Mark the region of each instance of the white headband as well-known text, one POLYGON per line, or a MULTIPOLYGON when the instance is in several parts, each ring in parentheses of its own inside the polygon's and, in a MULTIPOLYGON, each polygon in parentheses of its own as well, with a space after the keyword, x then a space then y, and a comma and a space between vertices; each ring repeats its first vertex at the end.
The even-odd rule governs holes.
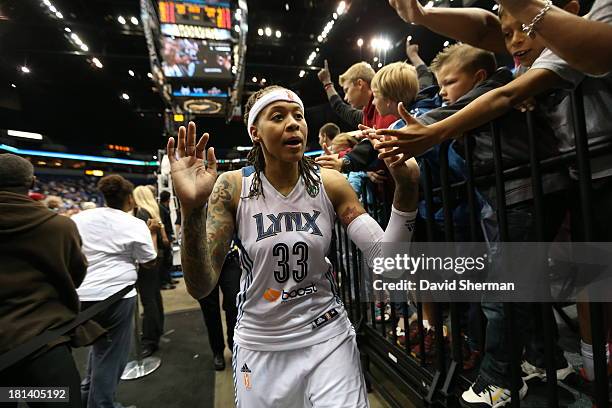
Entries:
POLYGON ((255 103, 249 112, 249 117, 247 127, 247 131, 252 141, 253 137, 250 130, 257 117, 262 110, 273 102, 281 101, 297 103, 304 112, 304 106, 302 100, 293 91, 285 89, 279 89, 274 91, 273 91, 266 94, 255 103))

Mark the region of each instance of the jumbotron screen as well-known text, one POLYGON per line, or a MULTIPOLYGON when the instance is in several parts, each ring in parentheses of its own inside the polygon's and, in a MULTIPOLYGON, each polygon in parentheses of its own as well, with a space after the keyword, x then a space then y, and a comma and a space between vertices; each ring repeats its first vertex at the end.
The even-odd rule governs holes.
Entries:
POLYGON ((175 0, 173 1, 159 1, 159 6, 160 22, 163 24, 178 24, 202 26, 228 30, 232 28, 230 4, 228 2, 211 0, 204 1, 200 0, 191 0, 189 1, 175 0))
POLYGON ((224 42, 194 39, 162 37, 162 68, 166 77, 175 78, 189 78, 219 80, 226 80, 230 81, 232 78, 232 49, 229 43, 224 42))

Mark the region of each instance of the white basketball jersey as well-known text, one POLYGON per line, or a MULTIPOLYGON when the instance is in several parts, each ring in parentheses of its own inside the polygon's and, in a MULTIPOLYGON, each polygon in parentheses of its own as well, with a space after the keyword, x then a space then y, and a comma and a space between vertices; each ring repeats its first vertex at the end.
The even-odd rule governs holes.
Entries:
POLYGON ((301 177, 289 195, 283 196, 271 185, 262 172, 260 175, 264 196, 248 197, 255 169, 250 166, 242 169, 242 191, 237 210, 236 220, 242 270, 240 291, 237 297, 238 315, 234 338, 238 345, 247 349, 266 351, 288 350, 306 347, 322 342, 347 331, 351 326, 336 287, 331 264, 326 255, 330 247, 335 217, 335 211, 321 183, 316 193, 310 196, 301 177))

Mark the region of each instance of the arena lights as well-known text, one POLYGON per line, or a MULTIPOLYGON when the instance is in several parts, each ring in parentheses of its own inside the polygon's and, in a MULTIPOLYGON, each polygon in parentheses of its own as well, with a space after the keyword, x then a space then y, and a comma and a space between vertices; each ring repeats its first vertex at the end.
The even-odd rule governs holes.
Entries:
POLYGON ((14 88, 18 87, 13 83, 11 83, 11 87, 14 88))
POLYGON ((28 66, 23 65, 25 66, 21 66, 20 69, 22 73, 27 74, 31 73, 31 71, 28 66))
POLYGON ((138 19, 135 17, 133 15, 130 19, 131 23, 134 25, 138 25, 139 23, 138 19))
POLYGON ((378 62, 379 58, 375 56, 373 59, 373 62, 376 62, 374 63, 378 62))
POLYGON ((254 76, 253 78, 252 76, 252 82, 256 83, 258 80, 257 81, 257 77, 254 76))
POLYGON ((272 31, 270 27, 266 27, 264 30, 266 36, 270 37, 272 35, 272 31))
POLYGON ((388 39, 380 37, 379 37, 372 39, 370 44, 372 49, 378 51, 378 50, 386 52, 392 48, 392 44, 391 43, 388 39))
POLYGON ((7 132, 8 136, 10 136, 29 139, 39 140, 43 140, 43 136, 42 135, 38 133, 28 132, 22 131, 12 130, 8 129, 7 132))
POLYGON ((450 44, 450 43, 448 40, 444 42, 443 45, 444 47, 448 47, 450 44))
POLYGON ((128 73, 131 77, 134 77, 135 75, 134 71, 131 69, 130 70, 129 68, 128 73))
MULTIPOLYGON (((322 31, 316 38, 318 43, 322 43, 326 40, 332 29, 334 25, 336 20, 347 11, 347 5, 345 1, 341 1, 338 5, 336 11, 332 13, 332 19, 327 22, 322 31)), ((307 60, 307 65, 311 66, 316 58, 319 51, 319 49, 317 46, 316 51, 311 52, 307 60)), ((299 76, 301 78, 305 76, 305 71, 301 70, 299 76)))
POLYGON ((151 72, 148 72, 147 75, 148 78, 153 79, 153 76, 151 72))
POLYGON ((495 4, 492 8, 493 11, 497 11, 499 9, 499 5, 497 4, 495 4))
POLYGON ((265 85, 267 82, 268 81, 264 78, 262 78, 260 82, 261 82, 262 85, 265 85))
POLYGON ((140 166, 158 166, 160 162, 154 161, 143 161, 127 159, 113 158, 98 156, 54 152, 23 149, 16 148, 5 144, 0 144, 0 149, 16 154, 23 155, 67 159, 85 161, 120 164, 140 166))
POLYGON ((280 39, 282 35, 282 34, 280 30, 276 30, 275 34, 276 38, 279 38, 280 39))
POLYGON ((130 99, 129 95, 126 93, 122 93, 121 97, 122 99, 127 101, 128 100, 130 99))
POLYGON ((264 30, 261 28, 258 29, 258 34, 259 36, 263 36, 264 34, 264 30))
POLYGON ((62 13, 58 11, 58 12, 55 13, 56 17, 60 19, 63 19, 63 15, 62 13))
POLYGON ((64 30, 65 32, 70 33, 72 32, 70 28, 69 27, 65 27, 64 30))
POLYGON ((361 38, 360 37, 357 41, 357 45, 358 47, 362 47, 364 43, 364 40, 361 38))
POLYGON ((120 24, 125 25, 127 22, 123 16, 118 16, 117 20, 120 24))
POLYGON ((101 62, 98 58, 94 57, 93 59, 92 57, 92 61, 95 66, 100 69, 103 68, 103 64, 101 62))
POLYGON ((80 47, 82 51, 87 52, 89 49, 89 47, 85 44, 81 44, 80 47))

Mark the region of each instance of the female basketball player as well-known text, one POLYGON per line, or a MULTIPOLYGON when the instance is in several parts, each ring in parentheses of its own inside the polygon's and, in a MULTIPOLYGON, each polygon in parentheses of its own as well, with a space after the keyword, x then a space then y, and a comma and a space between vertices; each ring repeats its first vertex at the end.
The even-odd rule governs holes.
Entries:
POLYGON ((254 144, 249 156, 252 166, 221 174, 217 180, 216 160, 213 148, 205 149, 209 136, 206 132, 196 144, 196 129, 193 123, 179 129, 178 144, 171 137, 167 146, 174 186, 183 211, 182 264, 188 291, 195 298, 205 297, 215 286, 233 234, 238 236, 243 272, 238 299, 238 317, 233 354, 234 381, 237 408, 306 407, 362 408, 368 405, 354 332, 336 290, 330 263, 325 256, 329 249, 336 215, 348 229, 349 236, 370 260, 381 253, 381 242, 410 241, 416 213, 418 168, 414 160, 393 168, 392 174, 397 184, 389 226, 385 232, 364 210, 346 179, 335 170, 319 169, 304 154, 308 134, 302 101, 292 91, 272 85, 252 95, 247 104, 245 119, 249 135, 254 144))

